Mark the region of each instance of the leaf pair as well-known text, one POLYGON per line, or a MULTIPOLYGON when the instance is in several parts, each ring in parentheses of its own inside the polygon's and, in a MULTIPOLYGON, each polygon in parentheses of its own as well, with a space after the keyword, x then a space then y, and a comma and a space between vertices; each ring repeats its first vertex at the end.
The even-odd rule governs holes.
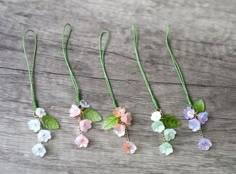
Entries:
POLYGON ((102 125, 102 129, 107 130, 114 128, 114 126, 118 124, 119 122, 119 118, 117 117, 113 114, 111 115, 110 115, 107 117, 106 118, 103 123, 102 125))
POLYGON ((163 123, 166 129, 167 128, 176 128, 180 126, 181 124, 180 120, 178 119, 173 115, 168 114, 164 114, 161 119, 161 120, 163 123))
POLYGON ((203 100, 201 99, 197 99, 199 100, 195 100, 193 103, 193 107, 194 109, 197 113, 201 112, 204 112, 205 110, 205 105, 203 100))

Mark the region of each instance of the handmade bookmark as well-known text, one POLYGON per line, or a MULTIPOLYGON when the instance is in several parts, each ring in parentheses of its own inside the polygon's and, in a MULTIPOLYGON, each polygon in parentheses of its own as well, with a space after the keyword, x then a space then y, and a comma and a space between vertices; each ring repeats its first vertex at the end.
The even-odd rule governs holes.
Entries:
POLYGON ((151 126, 153 131, 156 132, 161 133, 163 138, 162 139, 162 143, 159 148, 161 153, 167 155, 171 154, 173 152, 173 148, 171 144, 169 142, 175 138, 176 132, 174 129, 180 126, 180 121, 174 115, 170 114, 164 114, 157 99, 153 93, 141 63, 140 60, 139 52, 138 47, 138 34, 135 26, 133 24, 131 27, 133 34, 133 42, 134 50, 137 62, 139 68, 144 81, 146 87, 151 97, 155 110, 151 115, 151 119, 153 122, 151 126))
POLYGON ((37 34, 33 31, 32 30, 28 30, 23 34, 22 41, 23 49, 26 62, 29 76, 30 86, 31 97, 32 101, 33 115, 34 119, 33 119, 28 122, 28 126, 30 130, 35 131, 33 132, 38 133, 37 135, 38 143, 32 147, 32 153, 36 156, 43 157, 46 153, 46 149, 43 143, 48 142, 51 137, 50 129, 59 129, 59 124, 57 120, 53 117, 47 114, 46 113, 44 109, 39 107, 37 103, 35 94, 34 77, 35 62, 37 51, 38 38, 37 34), (28 55, 25 43, 26 38, 30 32, 31 34, 32 32, 34 39, 34 48, 32 64, 30 65, 28 57, 28 55), (45 130, 48 129, 50 130, 45 130))
POLYGON ((89 140, 84 134, 90 129, 92 128, 92 123, 94 123, 102 120, 102 118, 100 114, 94 109, 90 107, 90 106, 86 101, 82 99, 81 101, 80 96, 80 91, 76 80, 71 68, 68 58, 68 44, 70 36, 71 36, 72 28, 70 24, 66 24, 63 31, 62 38, 62 49, 64 57, 65 62, 69 71, 70 77, 72 81, 73 87, 74 85, 76 103, 71 105, 71 107, 69 111, 69 116, 78 120, 78 130, 79 128, 78 134, 75 140, 74 141, 75 144, 80 148, 84 147, 85 148, 88 146, 89 140), (68 33, 67 38, 65 33, 68 33), (65 37, 66 37, 66 42, 64 41, 65 37))
POLYGON ((202 99, 200 99, 193 101, 190 96, 188 92, 187 88, 183 75, 174 55, 171 48, 169 38, 169 27, 168 25, 166 32, 166 46, 168 51, 176 70, 180 81, 183 88, 188 105, 184 110, 183 113, 185 119, 188 120, 188 125, 190 129, 194 132, 200 131, 201 138, 198 142, 198 148, 201 150, 209 150, 212 145, 211 141, 203 136, 203 131, 202 133, 201 125, 206 123, 208 120, 208 114, 205 110, 205 105, 202 99))
POLYGON ((134 154, 137 149, 136 145, 132 142, 130 141, 128 131, 128 126, 130 126, 132 121, 132 117, 130 112, 127 112, 125 108, 118 105, 118 103, 115 98, 106 70, 105 63, 105 53, 107 49, 110 39, 110 32, 108 31, 103 31, 100 35, 99 41, 99 45, 100 61, 106 85, 108 89, 110 95, 112 99, 114 109, 112 114, 109 115, 104 121, 102 127, 105 130, 113 129, 114 133, 119 137, 121 137, 125 136, 126 140, 126 141, 123 145, 123 149, 125 153, 130 154, 134 154), (103 48, 102 43, 103 37, 105 34, 106 36, 106 41, 104 46, 103 48))

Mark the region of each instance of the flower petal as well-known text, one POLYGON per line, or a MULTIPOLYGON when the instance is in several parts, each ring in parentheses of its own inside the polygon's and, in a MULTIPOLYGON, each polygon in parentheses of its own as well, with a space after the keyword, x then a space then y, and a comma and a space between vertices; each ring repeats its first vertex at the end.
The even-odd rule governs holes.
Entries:
POLYGON ((83 108, 89 108, 91 106, 87 103, 88 102, 82 99, 80 102, 80 106, 83 108))
POLYGON ((35 131, 33 132, 38 132, 40 130, 41 126, 41 124, 39 120, 37 119, 32 119, 34 120, 30 120, 27 124, 28 124, 28 127, 29 129, 35 131))
POLYGON ((127 141, 127 142, 123 144, 123 149, 125 153, 130 154, 134 154, 137 149, 136 145, 132 142, 131 141, 127 141))
POLYGON ((185 120, 186 119, 190 119, 194 118, 195 111, 193 111, 195 110, 190 107, 186 107, 183 112, 185 120))
POLYGON ((70 117, 76 117, 80 115, 81 114, 81 110, 78 106, 74 105, 72 105, 69 111, 70 115, 70 117))
POLYGON ((211 141, 209 139, 205 138, 201 138, 198 142, 198 148, 201 150, 205 151, 209 150, 212 145, 211 141))
POLYGON ((48 142, 49 139, 51 139, 51 135, 50 131, 46 130, 40 130, 37 136, 38 137, 38 141, 41 142, 48 142))
POLYGON ((121 137, 125 135, 125 129, 126 129, 125 125, 119 124, 117 124, 114 128, 114 133, 119 137, 121 137))
POLYGON ((37 143, 39 144, 34 145, 32 149, 32 153, 36 156, 42 157, 46 154, 46 150, 44 146, 44 145, 41 144, 41 143, 37 143))
POLYGON ((127 125, 131 125, 132 119, 131 113, 129 112, 125 113, 122 117, 121 115, 121 121, 127 125))
POLYGON ((164 136, 166 141, 169 141, 175 138, 176 132, 174 129, 165 129, 164 132, 164 136))
POLYGON ((171 144, 167 142, 166 142, 160 145, 160 152, 163 154, 168 155, 172 153, 173 153, 173 148, 171 144))
POLYGON ((161 118, 161 112, 160 111, 156 111, 152 113, 151 118, 152 121, 159 121, 161 118))
POLYGON ((192 129, 193 132, 195 132, 199 130, 200 130, 201 126, 200 122, 195 118, 191 120, 189 120, 189 125, 188 125, 190 129, 192 129))
POLYGON ((36 108, 35 113, 39 118, 41 118, 46 115, 46 113, 44 109, 42 108, 36 108))
POLYGON ((123 107, 118 107, 113 110, 113 114, 117 117, 121 117, 125 115, 126 109, 123 107))
POLYGON ((92 126, 91 122, 92 124, 92 121, 91 120, 85 119, 83 120, 81 120, 80 123, 80 130, 83 132, 87 132, 92 126))
POLYGON ((165 127, 162 121, 156 121, 154 122, 153 122, 151 126, 154 132, 156 132, 161 133, 165 128, 165 127))
POLYGON ((87 137, 86 137, 82 134, 80 134, 80 135, 76 137, 75 141, 74 141, 76 145, 80 148, 84 147, 85 149, 88 145, 89 141, 87 137))

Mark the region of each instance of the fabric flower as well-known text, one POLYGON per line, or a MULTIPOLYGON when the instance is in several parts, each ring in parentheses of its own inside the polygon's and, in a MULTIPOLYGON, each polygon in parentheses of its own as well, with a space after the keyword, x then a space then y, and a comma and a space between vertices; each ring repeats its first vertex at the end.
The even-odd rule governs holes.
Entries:
POLYGON ((166 141, 169 141, 175 138, 176 132, 174 129, 165 129, 164 132, 164 136, 166 141))
POLYGON ((81 120, 80 123, 80 129, 82 132, 86 132, 92 127, 91 122, 92 124, 92 121, 87 119, 83 119, 85 120, 81 120))
POLYGON ((121 137, 125 135, 126 128, 125 125, 119 124, 117 124, 114 128, 114 133, 119 137, 121 137))
POLYGON ((44 146, 44 145, 41 144, 41 143, 37 143, 39 144, 34 145, 32 149, 32 153, 36 156, 42 157, 46 154, 46 150, 44 146))
POLYGON ((70 115, 68 116, 72 117, 76 117, 80 115, 81 114, 81 110, 78 106, 74 105, 72 105, 69 111, 70 115))
POLYGON ((80 148, 84 147, 85 149, 88 145, 89 141, 87 137, 86 137, 82 134, 80 134, 80 135, 76 137, 75 141, 74 141, 76 145, 80 148))
POLYGON ((121 121, 127 125, 131 125, 132 119, 131 113, 129 112, 125 113, 122 117, 121 115, 121 121))
POLYGON ((85 100, 81 100, 80 102, 80 106, 83 108, 89 108, 90 106, 85 100))
POLYGON ((161 112, 160 111, 156 111, 152 113, 151 118, 152 121, 159 121, 161 118, 161 112))
POLYGON ((198 120, 203 124, 205 124, 208 120, 208 112, 200 112, 197 116, 198 120))
POLYGON ((131 141, 127 141, 127 142, 123 144, 123 149, 125 153, 130 154, 134 154, 137 149, 136 145, 132 142, 131 141))
POLYGON ((51 139, 51 135, 50 131, 46 130, 40 130, 37 136, 38 137, 38 141, 41 142, 48 142, 49 139, 51 139))
POLYGON ((41 126, 41 124, 39 120, 38 119, 35 119, 31 120, 27 123, 30 130, 34 130, 32 131, 37 132, 40 130, 41 126))
POLYGON ((118 107, 113 110, 113 114, 117 117, 121 117, 125 115, 126 109, 123 107, 118 107))
POLYGON ((41 118, 46 115, 46 113, 44 109, 42 108, 36 108, 35 112, 36 116, 39 116, 37 117, 41 118))
POLYGON ((161 133, 165 128, 165 127, 162 121, 156 121, 154 122, 153 122, 151 126, 154 132, 156 132, 161 133))
POLYGON ((200 150, 204 150, 205 151, 209 150, 212 145, 212 144, 210 140, 205 138, 201 138, 198 142, 198 147, 200 150))
POLYGON ((172 153, 173 153, 173 148, 171 144, 167 142, 166 142, 160 145, 160 152, 163 154, 168 155, 172 153))
POLYGON ((183 112, 185 119, 190 119, 194 118, 195 111, 193 111, 195 110, 190 107, 186 107, 188 108, 185 108, 183 112))
POLYGON ((201 126, 200 122, 195 118, 191 120, 189 120, 189 125, 188 125, 190 129, 192 129, 193 132, 195 132, 199 130, 200 130, 201 126))

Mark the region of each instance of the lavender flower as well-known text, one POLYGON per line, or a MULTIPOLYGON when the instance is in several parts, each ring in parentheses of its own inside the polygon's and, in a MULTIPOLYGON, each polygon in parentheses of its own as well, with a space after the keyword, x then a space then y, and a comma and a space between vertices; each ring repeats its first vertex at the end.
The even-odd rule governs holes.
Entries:
POLYGON ((205 151, 209 150, 212 145, 212 144, 210 140, 205 138, 201 138, 198 142, 198 147, 200 150, 204 150, 205 151))
POLYGON ((206 112, 200 112, 197 116, 198 120, 203 124, 205 124, 208 120, 208 113, 206 112))
POLYGON ((193 111, 195 110, 190 107, 186 107, 188 108, 185 108, 183 112, 185 119, 190 119, 194 118, 195 111, 193 111))
POLYGON ((200 122, 195 118, 191 120, 189 120, 189 125, 188 125, 190 129, 192 129, 193 132, 195 132, 199 130, 200 130, 201 126, 200 122))

